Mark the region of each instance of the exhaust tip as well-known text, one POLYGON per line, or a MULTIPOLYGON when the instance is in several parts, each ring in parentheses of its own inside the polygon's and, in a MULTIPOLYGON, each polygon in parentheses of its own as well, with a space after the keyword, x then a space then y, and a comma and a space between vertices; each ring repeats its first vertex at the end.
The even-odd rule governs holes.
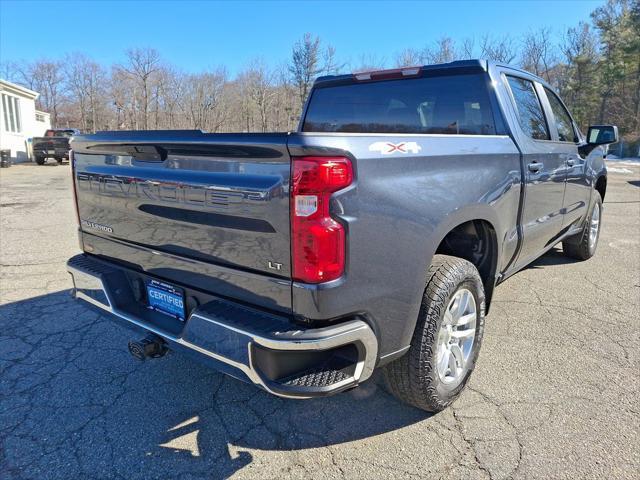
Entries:
POLYGON ((148 358, 159 358, 163 356, 169 351, 166 342, 159 336, 150 334, 146 337, 137 341, 130 341, 128 344, 128 349, 131 355, 138 360, 143 361, 148 358))

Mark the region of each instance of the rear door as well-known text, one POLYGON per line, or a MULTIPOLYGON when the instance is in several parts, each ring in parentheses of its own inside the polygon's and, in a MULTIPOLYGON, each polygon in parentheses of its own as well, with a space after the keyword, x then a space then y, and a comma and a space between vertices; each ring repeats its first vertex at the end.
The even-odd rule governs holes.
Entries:
POLYGON ((566 168, 565 159, 554 151, 555 146, 552 140, 551 131, 546 118, 541 99, 542 95, 541 86, 531 78, 506 71, 503 77, 510 91, 512 112, 515 119, 513 131, 521 148, 524 160, 525 176, 525 192, 522 216, 523 240, 519 256, 519 263, 526 263, 553 242, 560 234, 563 224, 563 201, 565 186, 566 168))
MULTIPOLYGON (((99 254, 109 251, 111 255, 119 255, 112 242, 164 256, 166 264, 176 258, 184 260, 181 264, 192 273, 205 270, 204 263, 252 273, 265 274, 278 278, 290 278, 289 180, 290 174, 290 160, 286 147, 286 134, 246 134, 242 135, 206 134, 199 132, 114 132, 76 137, 72 142, 80 219, 87 250, 99 254)), ((222 279, 231 277, 221 272, 222 279)), ((123 256, 127 248, 119 248, 123 256)), ((149 265, 137 265, 146 270, 149 265)))

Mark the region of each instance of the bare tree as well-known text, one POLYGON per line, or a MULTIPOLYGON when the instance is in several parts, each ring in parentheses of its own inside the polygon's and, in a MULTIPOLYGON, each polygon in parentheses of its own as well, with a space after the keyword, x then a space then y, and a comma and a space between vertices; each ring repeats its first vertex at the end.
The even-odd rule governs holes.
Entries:
POLYGON ((166 123, 165 114, 168 114, 169 109, 175 107, 173 101, 173 97, 176 92, 171 91, 179 85, 175 81, 175 72, 170 68, 162 66, 157 71, 151 84, 151 88, 150 109, 152 110, 153 126, 154 129, 163 128, 166 123))
POLYGON ((115 116, 113 123, 116 129, 138 129, 136 110, 135 91, 135 82, 127 72, 118 65, 112 68, 109 90, 110 100, 115 112, 115 116))
POLYGON ((385 58, 371 53, 369 54, 361 54, 355 62, 350 62, 351 70, 357 72, 372 70, 380 70, 385 68, 386 62, 385 58))
POLYGON ((233 93, 233 98, 237 99, 235 108, 239 111, 236 115, 241 120, 240 127, 240 131, 249 132, 253 130, 253 126, 254 106, 250 98, 250 74, 246 71, 240 73, 230 89, 233 93))
POLYGON ((320 38, 314 37, 309 33, 305 33, 303 39, 297 42, 293 48, 291 62, 289 66, 289 71, 298 90, 300 105, 304 104, 305 101, 314 79, 322 70, 320 63, 320 38))
POLYGON ((163 68, 160 75, 161 77, 158 83, 155 106, 162 112, 161 128, 173 129, 182 126, 180 111, 180 103, 184 94, 183 90, 184 76, 170 68, 163 68))
POLYGON ((488 34, 481 37, 480 45, 481 57, 491 60, 508 64, 514 62, 517 57, 517 49, 512 40, 509 36, 495 39, 488 34))
POLYGON ((151 83, 154 79, 154 74, 159 70, 160 56, 156 49, 149 48, 135 48, 127 51, 128 64, 119 67, 131 76, 135 81, 141 96, 140 100, 142 117, 142 129, 149 129, 149 100, 151 87, 151 83))
POLYGON ((553 51, 553 44, 551 40, 551 30, 545 27, 535 31, 531 31, 524 35, 522 43, 522 53, 521 66, 525 69, 534 73, 539 76, 544 78, 551 83, 550 71, 555 62, 555 55, 553 51))
POLYGON ((274 80, 274 76, 262 60, 257 60, 252 63, 252 67, 245 73, 247 84, 247 95, 255 107, 258 113, 260 122, 260 128, 262 132, 268 131, 269 118, 269 114, 275 94, 273 84, 274 80))
POLYGON ((17 67, 17 72, 16 77, 18 81, 32 90, 36 91, 40 94, 36 102, 37 108, 49 112, 51 115, 52 126, 60 126, 60 117, 59 119, 60 109, 64 101, 65 85, 61 62, 46 59, 42 59, 30 64, 23 64, 17 67))
POLYGON ((21 80, 20 76, 20 72, 19 65, 15 62, 10 61, 6 62, 2 61, 4 62, 0 62, 0 77, 7 80, 11 82, 18 82, 21 80))
POLYGON ((286 131, 295 129, 297 123, 300 110, 300 105, 296 93, 296 88, 291 82, 287 64, 280 64, 274 71, 274 79, 276 86, 272 114, 275 129, 279 131, 286 131))
POLYGON ((222 91, 226 81, 226 73, 219 69, 218 71, 199 74, 190 75, 185 79, 184 86, 184 95, 182 101, 182 106, 190 128, 199 129, 215 132, 221 128, 224 118, 224 113, 221 103, 222 91))
POLYGON ((397 67, 403 67, 419 65, 424 63, 423 53, 411 48, 407 48, 396 54, 394 62, 397 67))
POLYGON ((471 59, 475 58, 475 39, 470 37, 463 39, 458 55, 458 59, 471 59))
POLYGON ((323 65, 322 72, 326 75, 336 75, 340 73, 345 67, 345 63, 340 63, 337 59, 336 51, 335 47, 329 45, 324 49, 323 56, 323 65))
POLYGON ((105 72, 101 66, 84 55, 76 53, 68 56, 64 63, 64 67, 65 79, 70 92, 77 101, 80 118, 80 126, 83 131, 95 131, 98 127, 98 117, 104 103, 105 72))
POLYGON ((427 63, 435 64, 440 63, 446 63, 451 62, 457 59, 457 55, 454 41, 449 37, 442 37, 436 41, 434 47, 426 47, 422 53, 422 57, 426 60, 427 63))

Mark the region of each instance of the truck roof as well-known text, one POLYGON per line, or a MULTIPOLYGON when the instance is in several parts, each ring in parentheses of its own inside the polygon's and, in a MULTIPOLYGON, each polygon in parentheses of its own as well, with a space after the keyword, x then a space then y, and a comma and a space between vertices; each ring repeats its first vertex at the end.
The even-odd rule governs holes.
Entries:
POLYGON ((348 74, 319 76, 315 81, 314 87, 322 87, 332 85, 348 83, 360 80, 375 80, 372 78, 366 78, 375 75, 377 80, 417 76, 420 72, 443 73, 462 73, 487 72, 493 66, 500 66, 524 73, 537 79, 542 83, 546 85, 545 81, 537 76, 520 68, 510 65, 506 63, 483 59, 471 59, 467 60, 459 60, 447 63, 424 65, 409 66, 391 69, 387 69, 353 72, 348 74))

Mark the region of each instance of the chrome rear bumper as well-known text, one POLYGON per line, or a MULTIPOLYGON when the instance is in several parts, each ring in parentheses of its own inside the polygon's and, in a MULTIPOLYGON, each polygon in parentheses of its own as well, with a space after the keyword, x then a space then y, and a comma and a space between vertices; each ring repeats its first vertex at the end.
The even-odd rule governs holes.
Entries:
POLYGON ((85 301, 132 326, 141 328, 162 337, 172 348, 194 354, 202 360, 211 360, 214 367, 239 378, 245 379, 278 396, 294 398, 308 398, 333 394, 355 386, 371 376, 377 361, 377 339, 369 325, 362 320, 356 319, 323 328, 299 329, 283 318, 220 299, 203 304, 192 310, 179 334, 171 333, 155 325, 147 310, 134 300, 130 285, 122 268, 86 255, 79 255, 68 260, 67 269, 73 278, 75 297, 85 301))

